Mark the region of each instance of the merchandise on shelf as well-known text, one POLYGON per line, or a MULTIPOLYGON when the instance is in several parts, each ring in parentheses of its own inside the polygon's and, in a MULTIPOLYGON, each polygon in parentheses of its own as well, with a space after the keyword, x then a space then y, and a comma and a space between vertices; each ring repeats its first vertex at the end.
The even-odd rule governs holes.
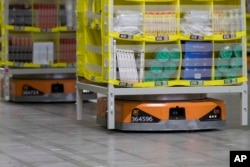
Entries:
POLYGON ((32 62, 33 50, 33 44, 32 37, 29 35, 21 36, 11 35, 9 38, 9 61, 29 62, 32 62))
POLYGON ((59 44, 60 51, 59 56, 60 54, 59 61, 60 62, 75 63, 76 61, 76 39, 72 37, 70 38, 60 38, 59 41, 60 41, 59 44))
POLYGON ((235 33, 241 31, 242 31, 242 21, 241 23, 242 17, 242 13, 241 9, 237 8, 236 9, 224 10, 215 10, 214 13, 214 29, 213 33, 216 34, 226 34, 235 33))
POLYGON ((9 7, 9 23, 10 25, 25 26, 32 26, 32 6, 30 4, 26 3, 20 4, 21 3, 17 3, 13 4, 10 4, 9 7))
POLYGON ((1 10, 7 18, 5 19, 1 19, 1 31, 4 35, 3 40, 1 44, 4 49, 2 53, 3 60, 2 65, 6 65, 12 67, 75 67, 76 61, 76 16, 75 12, 76 6, 76 0, 53 0, 49 1, 33 0, 16 1, 12 0, 1 0, 2 5, 6 5, 1 10), (38 50, 37 50, 42 43, 47 43, 54 49, 49 49, 47 54, 38 50))
POLYGON ((181 25, 181 29, 182 33, 187 34, 205 35, 210 36, 208 35, 212 35, 212 31, 211 14, 209 11, 205 11, 193 10, 184 14, 184 17, 182 18, 181 25))
POLYGON ((188 80, 210 80, 211 78, 212 62, 213 50, 213 46, 211 42, 185 42, 184 45, 183 66, 182 64, 183 73, 182 78, 188 80))
POLYGON ((243 65, 242 58, 242 54, 240 55, 238 54, 242 52, 241 48, 241 44, 232 44, 231 46, 229 45, 221 46, 221 47, 218 54, 219 54, 216 59, 216 63, 215 67, 217 74, 220 73, 220 78, 228 79, 233 78, 237 78, 241 76, 242 74, 242 69, 243 65))
POLYGON ((131 50, 116 49, 116 58, 118 67, 118 71, 119 75, 118 78, 123 82, 140 82, 140 81, 142 77, 140 71, 140 65, 141 67, 140 60, 137 60, 141 58, 141 53, 137 51, 131 50))
POLYGON ((65 9, 65 14, 63 15, 66 15, 66 23, 67 27, 76 28, 76 17, 75 13, 76 7, 76 1, 74 0, 65 0, 65 5, 64 3, 65 9))
POLYGON ((141 34, 142 32, 142 13, 134 11, 125 11, 119 10, 116 12, 116 16, 114 18, 114 31, 119 33, 132 34, 132 35, 137 34, 141 34))
POLYGON ((145 62, 145 76, 144 80, 145 82, 160 81, 165 81, 172 80, 176 79, 176 75, 174 75, 178 72, 178 68, 180 60, 180 54, 181 54, 179 49, 174 47, 170 49, 166 48, 168 47, 165 47, 161 48, 157 48, 154 52, 154 56, 150 59, 146 59, 145 62), (150 77, 150 73, 154 75, 154 77, 150 77))
POLYGON ((51 42, 34 42, 33 45, 33 63, 36 64, 48 65, 53 64, 54 58, 54 44, 51 42))
POLYGON ((146 36, 164 36, 176 34, 176 15, 175 11, 146 11, 144 17, 144 31, 146 36))
POLYGON ((21 2, 14 2, 10 1, 8 10, 9 14, 8 13, 9 18, 8 19, 9 25, 20 26, 31 26, 38 27, 43 29, 50 28, 54 28, 60 25, 62 26, 66 26, 72 28, 72 29, 76 27, 75 10, 76 1, 75 0, 71 0, 57 1, 54 0, 50 2, 37 1, 31 2, 33 1, 21 2))

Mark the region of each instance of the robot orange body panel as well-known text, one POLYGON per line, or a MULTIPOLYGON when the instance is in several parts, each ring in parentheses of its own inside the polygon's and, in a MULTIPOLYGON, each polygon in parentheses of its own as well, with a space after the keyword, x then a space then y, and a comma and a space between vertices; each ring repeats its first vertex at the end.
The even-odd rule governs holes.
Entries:
MULTIPOLYGON (((170 123, 175 125, 172 129, 171 126, 165 129, 176 130, 191 130, 195 127, 182 127, 189 124, 199 124, 194 129, 210 129, 220 129, 225 126, 226 114, 226 109, 224 101, 210 98, 200 100, 180 101, 158 102, 153 102, 147 101, 145 102, 137 101, 115 100, 115 121, 118 129, 127 130, 122 128, 132 126, 132 128, 128 130, 139 130, 143 125, 147 125, 150 130, 151 125, 154 127, 160 127, 160 129, 154 128, 152 129, 159 130, 163 130, 164 126, 161 124, 166 124, 170 123), (182 124, 181 128, 175 129, 176 125, 179 126, 178 124, 182 124), (203 126, 198 126, 200 123, 203 126), (215 126, 212 125, 215 124, 215 126)), ((98 99, 97 119, 106 118, 107 102, 106 98, 103 97, 98 99)), ((146 128, 141 130, 147 130, 146 128)))

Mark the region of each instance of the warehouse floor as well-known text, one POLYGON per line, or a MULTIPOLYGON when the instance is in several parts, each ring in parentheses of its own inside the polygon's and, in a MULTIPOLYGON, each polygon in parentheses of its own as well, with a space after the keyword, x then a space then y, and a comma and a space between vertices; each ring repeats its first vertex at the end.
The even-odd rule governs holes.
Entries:
POLYGON ((84 102, 84 121, 76 121, 76 107, 75 103, 16 103, 1 101, 0 104, 0 166, 3 167, 202 167, 229 167, 229 150, 250 150, 250 126, 241 126, 240 115, 240 95, 236 94, 216 94, 211 97, 216 97, 225 100, 227 105, 227 128, 222 130, 186 132, 123 132, 115 130, 108 130, 96 124, 95 110, 97 105, 93 102, 84 102))

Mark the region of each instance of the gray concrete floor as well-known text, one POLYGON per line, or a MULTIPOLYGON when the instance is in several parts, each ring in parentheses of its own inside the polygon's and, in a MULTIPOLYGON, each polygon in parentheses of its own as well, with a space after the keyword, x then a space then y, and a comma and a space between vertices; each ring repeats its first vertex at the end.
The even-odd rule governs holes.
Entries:
POLYGON ((241 127, 240 116, 240 96, 236 94, 227 94, 221 95, 212 95, 225 100, 227 105, 227 128, 222 130, 187 132, 124 132, 113 130, 107 130, 96 124, 96 119, 95 114, 96 104, 92 102, 84 102, 84 121, 76 121, 76 105, 73 103, 15 103, 0 101, 0 167, 202 167, 229 167, 229 150, 250 150, 250 126, 241 127))

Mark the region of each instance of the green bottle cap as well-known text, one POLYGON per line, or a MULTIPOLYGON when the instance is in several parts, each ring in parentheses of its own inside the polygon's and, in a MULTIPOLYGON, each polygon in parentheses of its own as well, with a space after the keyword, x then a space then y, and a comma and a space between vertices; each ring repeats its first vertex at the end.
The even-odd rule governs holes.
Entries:
POLYGON ((240 57, 235 57, 233 58, 232 58, 230 63, 231 67, 237 69, 241 69, 242 67, 242 58, 240 57))
POLYGON ((144 81, 147 82, 152 82, 156 81, 156 75, 149 71, 145 71, 144 76, 144 81))
POLYGON ((165 64, 164 71, 164 72, 170 75, 171 75, 176 72, 177 68, 177 66, 175 62, 169 61, 165 64))
POLYGON ((170 60, 175 62, 179 62, 180 61, 181 53, 179 48, 174 48, 170 49, 170 60))
POLYGON ((233 54, 233 51, 231 47, 230 46, 226 46, 222 48, 221 49, 219 54, 221 58, 231 58, 233 54))
POLYGON ((156 55, 156 59, 161 62, 165 62, 169 60, 170 56, 170 53, 168 49, 166 48, 162 48, 164 49, 159 49, 161 50, 157 51, 156 55))
POLYGON ((236 45, 235 45, 233 50, 234 52, 235 57, 242 57, 242 45, 240 44, 236 45))
POLYGON ((161 63, 161 62, 157 60, 153 60, 150 64, 150 71, 154 74, 160 74, 163 70, 163 63, 161 63))
POLYGON ((216 67, 218 71, 223 72, 225 72, 229 70, 230 65, 230 61, 229 60, 231 59, 224 59, 218 58, 220 59, 217 59, 216 63, 216 67))

